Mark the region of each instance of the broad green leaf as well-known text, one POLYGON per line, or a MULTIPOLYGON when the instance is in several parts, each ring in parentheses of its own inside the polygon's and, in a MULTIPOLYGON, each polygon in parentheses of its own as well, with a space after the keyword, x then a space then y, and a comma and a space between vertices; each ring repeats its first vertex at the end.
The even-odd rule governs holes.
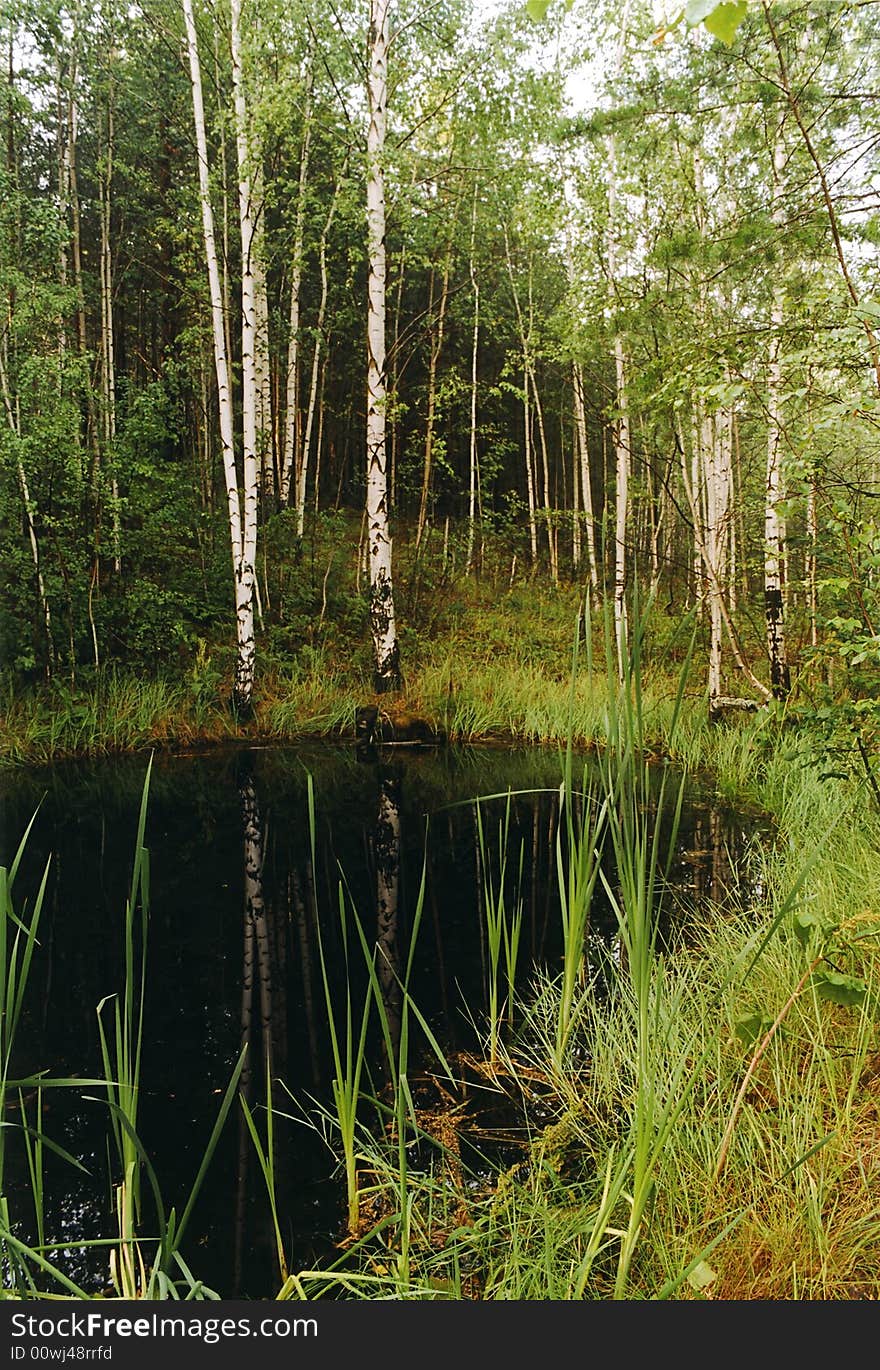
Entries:
POLYGON ((807 910, 794 915, 793 928, 795 935, 805 949, 812 941, 826 938, 834 929, 834 925, 830 923, 819 914, 807 910))
POLYGON ((536 22, 543 22, 545 18, 550 5, 551 0, 527 0, 526 7, 527 12, 530 18, 536 22))
POLYGON ((825 1000, 845 1006, 854 1007, 861 1003, 867 993, 867 986, 861 979, 833 971, 825 971, 816 975, 813 982, 819 997, 825 1000))
POLYGON ((685 18, 688 25, 693 27, 706 20, 712 13, 725 0, 688 0, 685 11, 685 18))
POLYGON ((717 1277, 716 1272, 705 1260, 701 1260, 690 1272, 687 1277, 688 1284, 696 1291, 703 1291, 710 1287, 717 1277))
POLYGON ((738 1015, 734 1021, 734 1031, 737 1038, 747 1047, 751 1046, 765 1034, 772 1024, 772 1019, 758 1009, 754 1009, 750 1012, 738 1015))
POLYGON ((747 0, 734 0, 734 2, 721 3, 704 19, 704 26, 711 35, 726 45, 730 45, 733 41, 738 28, 746 16, 747 8, 747 0))

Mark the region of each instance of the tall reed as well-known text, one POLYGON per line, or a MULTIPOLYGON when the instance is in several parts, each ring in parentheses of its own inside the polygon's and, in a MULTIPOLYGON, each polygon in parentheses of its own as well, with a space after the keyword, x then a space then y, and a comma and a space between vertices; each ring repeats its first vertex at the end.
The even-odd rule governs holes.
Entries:
POLYGON ((499 819, 497 832, 499 859, 497 882, 493 874, 491 854, 484 830, 481 800, 475 803, 483 915, 485 920, 488 958, 487 971, 487 1007, 490 1063, 495 1063, 502 1025, 512 1017, 523 912, 521 887, 525 845, 520 841, 513 883, 513 906, 508 910, 508 860, 510 841, 511 794, 507 795, 503 819, 499 819))

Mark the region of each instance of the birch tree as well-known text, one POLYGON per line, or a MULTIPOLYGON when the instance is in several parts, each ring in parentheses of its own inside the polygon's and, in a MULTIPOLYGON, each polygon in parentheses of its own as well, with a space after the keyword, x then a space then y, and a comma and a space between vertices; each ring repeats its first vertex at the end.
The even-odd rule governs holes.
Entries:
POLYGON ((367 326, 367 408, 366 433, 367 479, 366 509, 369 574, 369 616, 374 655, 374 683, 377 694, 399 689, 401 684, 399 647, 394 607, 387 471, 386 418, 386 229, 384 164, 386 152, 387 85, 387 58, 389 39, 389 0, 370 0, 368 75, 367 194, 368 291, 367 326))
MULTIPOLYGON (((234 444, 234 422, 224 319, 223 298, 210 193, 208 152, 200 64, 192 0, 182 0, 185 23, 194 115, 204 250, 209 285, 214 355, 218 397, 219 427, 226 489, 235 600, 237 650, 233 702, 237 709, 246 713, 252 706, 255 666, 254 599, 257 516, 257 466, 254 448, 255 436, 253 354, 251 350, 250 368, 251 408, 248 421, 249 454, 246 446, 244 469, 244 512, 240 496, 234 444)), ((248 300, 253 330, 253 297, 248 300)), ((242 201, 248 206, 250 198, 245 194, 242 201)))
MULTIPOLYGON (((774 697, 784 700, 790 692, 791 684, 785 644, 782 572, 785 544, 785 520, 782 510, 785 491, 782 469, 781 378, 780 352, 782 327, 784 319, 784 287, 781 275, 777 270, 773 281, 770 317, 770 348, 767 403, 768 427, 764 527, 764 600, 770 681, 774 697)), ((780 129, 773 146, 773 220, 778 229, 781 225, 782 210, 780 181, 784 162, 784 149, 780 129)))

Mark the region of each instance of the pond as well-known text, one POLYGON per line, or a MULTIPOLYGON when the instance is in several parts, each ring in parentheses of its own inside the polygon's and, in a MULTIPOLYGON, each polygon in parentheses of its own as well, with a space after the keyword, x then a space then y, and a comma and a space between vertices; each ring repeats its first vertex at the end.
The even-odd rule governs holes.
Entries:
MULTIPOLYGON (((151 776, 145 843, 149 851, 150 899, 139 1131, 168 1207, 185 1203, 238 1056, 249 1045, 243 1088, 254 1108, 264 1096, 265 1052, 284 1087, 274 1101, 280 1111, 309 1116, 332 1096, 328 1003, 339 1014, 349 986, 358 1015, 369 985, 364 957, 350 921, 354 908, 370 942, 379 941, 391 966, 411 965, 409 993, 448 1056, 474 1050, 485 1024, 488 957, 485 884, 499 885, 502 842, 507 850, 506 898, 522 915, 516 982, 525 994, 536 970, 559 971, 562 946, 555 871, 561 761, 555 750, 482 747, 384 748, 380 758, 342 745, 225 750, 186 756, 156 755, 151 776), (340 882, 348 925, 348 971, 340 912, 340 882), (314 792, 314 835, 309 825, 309 776, 314 792)), ((123 927, 146 758, 130 757, 3 776, 3 865, 8 863, 39 804, 15 886, 17 907, 31 906, 45 863, 51 858, 44 909, 16 1049, 16 1069, 86 1077, 102 1074, 97 1005, 122 990, 125 975, 123 927)), ((269 1297, 278 1287, 272 1225, 259 1163, 237 1108, 230 1114, 192 1217, 184 1254, 197 1276, 225 1297, 269 1297)), ((108 1113, 100 1087, 43 1091, 44 1131, 87 1169, 85 1175, 54 1154, 45 1155, 45 1240, 70 1244, 57 1258, 61 1269, 91 1291, 107 1287, 107 1249, 81 1246, 115 1231, 107 1148, 108 1113)), ((276 1118, 278 1218, 292 1269, 312 1267, 331 1255, 344 1218, 344 1189, 335 1159, 318 1131, 299 1120, 276 1118)), ((749 876, 747 857, 756 819, 736 815, 694 788, 679 828, 662 933, 667 944, 686 934, 689 911, 707 900, 721 906, 749 876)), ((9 1146, 6 1191, 13 1221, 26 1236, 33 1228, 23 1148, 9 1146)), ((617 927, 608 900, 596 889, 590 937, 610 943, 617 927)), ((381 1036, 374 1022, 367 1057, 378 1079, 382 1069, 381 1036)), ((391 1022, 395 1012, 395 976, 385 976, 391 1022)), ((580 758, 574 776, 589 776, 590 759, 580 758)))

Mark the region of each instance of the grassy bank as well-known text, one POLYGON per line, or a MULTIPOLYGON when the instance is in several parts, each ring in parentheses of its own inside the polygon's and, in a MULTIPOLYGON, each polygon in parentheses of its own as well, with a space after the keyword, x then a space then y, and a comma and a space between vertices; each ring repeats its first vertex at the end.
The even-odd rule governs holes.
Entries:
MULTIPOLYGON (((528 1126, 522 1158, 487 1182, 485 1165, 469 1173, 467 1110, 413 1112, 407 1128, 414 1154, 401 1180, 399 1149, 364 1138, 373 1207, 385 1204, 385 1223, 332 1272, 304 1276, 303 1291, 312 1298, 333 1290, 357 1297, 520 1299, 643 1298, 813 1299, 876 1298, 880 1292, 880 1074, 876 1025, 880 984, 880 822, 867 788, 838 777, 821 779, 806 738, 779 734, 770 741, 759 725, 711 732, 729 782, 748 780, 774 806, 780 840, 756 856, 759 868, 748 905, 705 915, 671 956, 659 952, 653 932, 662 898, 662 854, 653 852, 640 818, 639 772, 622 742, 612 713, 609 724, 608 825, 617 855, 620 950, 579 980, 562 1049, 559 1028, 566 976, 540 984, 506 1035, 489 1028, 479 1073, 484 1097, 507 1098, 528 1126)), ((597 839, 588 824, 560 861, 560 880, 568 881, 584 845, 597 839)), ((684 711, 683 748, 706 759, 709 745, 684 711)))
MULTIPOLYGON (((677 675, 669 645, 649 651, 622 694, 601 663, 584 651, 572 675, 573 604, 560 597, 526 626, 517 597, 504 607, 438 633, 413 658, 403 707, 464 740, 514 738, 560 746, 567 821, 558 823, 557 872, 566 920, 566 966, 505 1015, 504 961, 517 937, 514 908, 503 906, 503 882, 487 878, 487 938, 496 961, 482 1058, 445 1062, 438 1048, 417 1062, 418 1012, 403 995, 412 1033, 388 1051, 391 1093, 369 1099, 356 1068, 357 1038, 339 1055, 341 1111, 321 1124, 337 1140, 348 1178, 351 1235, 333 1269, 289 1272, 279 1229, 279 1285, 286 1297, 541 1299, 680 1298, 841 1299, 880 1296, 880 1058, 876 1026, 880 980, 880 817, 867 779, 829 765, 822 741, 775 710, 710 726, 699 667, 677 675), (705 772, 725 798, 752 799, 775 816, 776 842, 756 853, 747 903, 705 911, 670 955, 655 941, 670 849, 658 851, 647 817, 656 797, 645 763, 668 756, 666 811, 676 811, 679 773, 705 772), (614 849, 619 941, 584 960, 596 847, 614 849), (526 1131, 516 1164, 481 1159, 473 1097, 504 1102, 526 1131), (600 747, 602 781, 590 804, 577 806, 564 761, 567 744, 600 747), (446 1076, 440 1093, 416 1092, 414 1080, 446 1076)), ((224 708, 225 677, 206 652, 184 678, 139 683, 116 673, 86 688, 6 695, 1 748, 5 762, 250 738, 353 735, 354 708, 369 699, 366 673, 354 658, 344 670, 316 649, 296 667, 277 663, 264 672, 254 719, 242 726, 224 708)), ((161 1265, 129 1284, 155 1298, 177 1250, 169 1238, 161 1265)), ((120 1216, 119 1261, 137 1247, 127 1210, 120 1216)), ((380 970, 373 968, 374 1008, 381 1019, 380 970)), ((256 1146, 272 1118, 261 1114, 251 1133, 256 1146)))
MULTIPOLYGON (((227 648, 201 645, 193 660, 175 673, 166 668, 153 675, 117 667, 70 682, 24 686, 7 678, 0 689, 0 767, 158 748, 173 750, 233 741, 289 741, 325 737, 354 737, 356 708, 373 701, 369 664, 358 644, 337 638, 286 658, 262 654, 252 718, 241 721, 229 709, 233 666, 227 648)), ((534 594, 526 587, 507 592, 495 603, 492 588, 469 585, 450 603, 444 618, 424 640, 414 638, 406 650, 404 691, 398 699, 375 699, 381 707, 425 720, 454 740, 562 744, 570 737, 579 748, 601 744, 606 734, 610 696, 602 663, 593 670, 584 654, 573 695, 570 686, 571 649, 580 602, 574 589, 557 588, 534 594)), ((660 619, 648 641, 643 672, 646 744, 651 750, 713 774, 732 795, 755 790, 755 748, 768 753, 768 737, 778 729, 779 719, 763 711, 758 718, 717 729, 708 726, 702 667, 691 671, 684 714, 671 737, 670 722, 678 688, 677 663, 688 647, 682 633, 670 644, 671 629, 660 619)), ((601 629, 594 632, 597 663, 602 656, 601 629)))

